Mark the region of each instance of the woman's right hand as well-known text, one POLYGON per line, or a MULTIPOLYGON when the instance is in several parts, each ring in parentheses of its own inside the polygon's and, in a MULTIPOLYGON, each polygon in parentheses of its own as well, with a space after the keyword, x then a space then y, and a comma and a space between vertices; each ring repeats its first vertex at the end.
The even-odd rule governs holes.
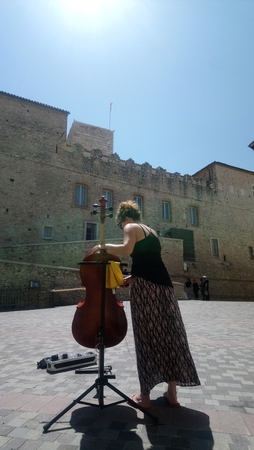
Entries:
POLYGON ((131 275, 127 275, 129 276, 124 277, 122 285, 119 287, 128 287, 130 285, 131 279, 131 275))

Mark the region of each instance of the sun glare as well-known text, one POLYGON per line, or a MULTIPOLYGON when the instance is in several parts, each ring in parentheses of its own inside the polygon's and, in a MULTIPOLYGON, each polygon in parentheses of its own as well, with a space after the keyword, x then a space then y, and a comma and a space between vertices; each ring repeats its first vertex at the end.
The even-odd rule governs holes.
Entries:
POLYGON ((99 23, 101 24, 104 20, 111 19, 115 18, 119 13, 121 9, 121 2, 118 0, 61 0, 61 6, 60 10, 62 17, 63 15, 66 21, 70 20, 70 22, 76 21, 76 23, 80 23, 82 21, 91 26, 99 23))
POLYGON ((96 14, 100 14, 105 7, 107 3, 111 3, 113 2, 108 2, 104 0, 67 0, 65 3, 69 10, 73 12, 74 13, 79 13, 87 15, 92 17, 98 15, 96 14))

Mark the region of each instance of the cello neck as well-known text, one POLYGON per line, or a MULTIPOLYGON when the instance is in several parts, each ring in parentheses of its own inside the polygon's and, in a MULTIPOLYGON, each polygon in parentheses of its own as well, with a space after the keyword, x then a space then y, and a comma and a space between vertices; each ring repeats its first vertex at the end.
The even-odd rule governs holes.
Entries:
POLYGON ((100 228, 100 245, 102 249, 105 249, 105 224, 106 212, 105 214, 107 200, 103 195, 102 198, 99 200, 101 205, 100 214, 101 225, 100 228))
POLYGON ((104 222, 103 225, 101 222, 100 233, 100 247, 103 249, 105 249, 105 226, 104 222))

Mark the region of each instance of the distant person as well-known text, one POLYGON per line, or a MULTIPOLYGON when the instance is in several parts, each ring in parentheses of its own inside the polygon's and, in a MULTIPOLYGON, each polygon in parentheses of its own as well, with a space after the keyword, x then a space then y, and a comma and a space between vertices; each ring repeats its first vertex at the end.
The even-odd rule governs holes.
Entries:
POLYGON ((205 300, 204 289, 204 282, 203 278, 200 278, 200 288, 202 296, 202 299, 205 300))
POLYGON ((209 282, 208 278, 204 275, 202 279, 201 280, 201 290, 203 298, 203 300, 210 300, 209 286, 209 282))
POLYGON ((199 285, 196 280, 197 279, 193 279, 192 288, 193 286, 193 291, 195 299, 199 299, 199 285))
POLYGON ((192 294, 191 296, 192 292, 192 285, 191 281, 189 277, 187 277, 185 284, 185 285, 184 289, 188 299, 191 300, 192 294))

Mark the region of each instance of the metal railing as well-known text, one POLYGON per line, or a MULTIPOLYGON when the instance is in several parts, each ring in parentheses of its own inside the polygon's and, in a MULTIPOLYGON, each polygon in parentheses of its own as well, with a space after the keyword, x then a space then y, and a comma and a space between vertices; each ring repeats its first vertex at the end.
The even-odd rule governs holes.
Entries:
POLYGON ((26 309, 36 307, 38 307, 39 295, 39 290, 35 291, 28 288, 18 287, 0 287, 0 311, 7 310, 11 310, 26 309))

